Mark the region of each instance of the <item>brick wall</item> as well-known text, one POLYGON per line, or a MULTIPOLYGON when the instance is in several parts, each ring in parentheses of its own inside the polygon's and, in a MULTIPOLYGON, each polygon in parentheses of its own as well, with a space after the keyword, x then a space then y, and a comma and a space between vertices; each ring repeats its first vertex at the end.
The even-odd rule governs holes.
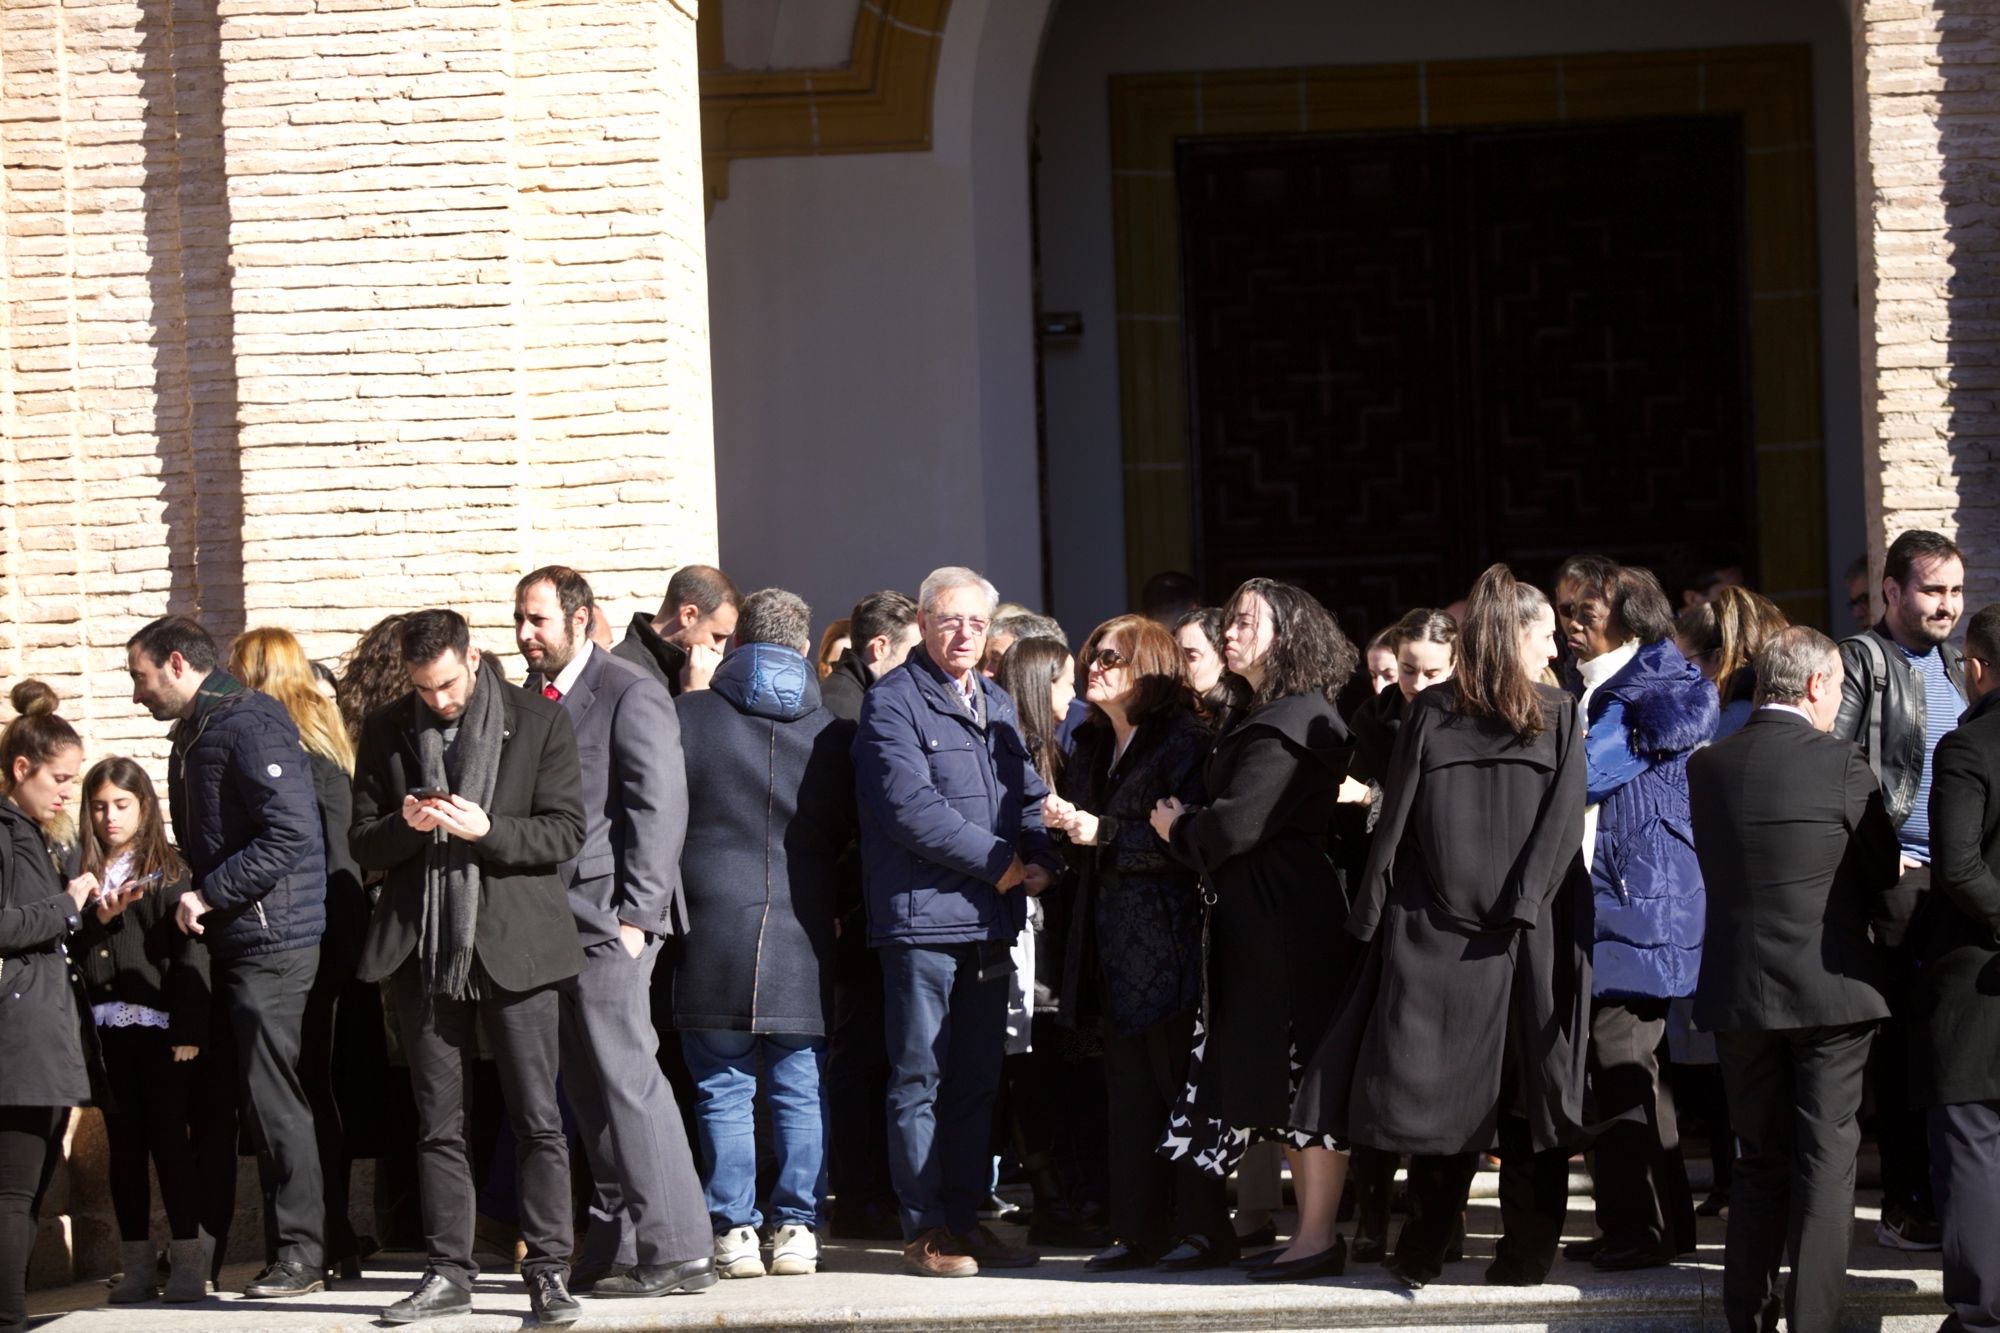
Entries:
MULTIPOLYGON (((130 705, 121 645, 142 622, 169 611, 197 613, 220 635, 269 622, 293 628, 316 657, 333 658, 382 613, 442 602, 467 612, 484 644, 511 652, 511 586, 527 568, 557 560, 585 570, 616 620, 655 608, 673 566, 716 556, 694 0, 0 0, 0 620, 0 681, 35 675, 55 684, 94 757, 120 751, 163 766, 164 729, 130 705)), ((77 1180, 79 1271, 104 1271, 108 1234, 95 1178, 77 1180)))
POLYGON ((1855 10, 1862 323, 1866 490, 1871 558, 1878 570, 1887 541, 1905 528, 1922 526, 1954 534, 1968 550, 1968 606, 2000 600, 2000 555, 1992 540, 2000 530, 2000 480, 1993 453, 2000 436, 1993 403, 2000 386, 2000 275, 1994 192, 2000 174, 2000 4, 1990 0, 1857 0, 1855 10))

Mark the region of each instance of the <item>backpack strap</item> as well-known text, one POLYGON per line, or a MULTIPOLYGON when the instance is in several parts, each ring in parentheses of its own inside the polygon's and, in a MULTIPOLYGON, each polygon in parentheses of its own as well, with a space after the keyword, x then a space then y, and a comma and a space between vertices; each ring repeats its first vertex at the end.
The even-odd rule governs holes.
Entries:
POLYGON ((1883 715, 1888 683, 1888 663, 1880 642, 1872 632, 1864 632, 1852 637, 1862 645, 1869 660, 1872 689, 1868 711, 1866 753, 1870 768, 1878 782, 1882 784, 1883 715))

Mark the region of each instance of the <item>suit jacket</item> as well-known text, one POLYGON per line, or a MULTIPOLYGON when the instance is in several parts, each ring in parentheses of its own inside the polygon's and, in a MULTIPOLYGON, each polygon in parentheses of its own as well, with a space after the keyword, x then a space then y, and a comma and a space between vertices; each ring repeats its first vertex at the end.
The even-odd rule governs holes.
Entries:
POLYGON ((2000 1100, 2000 928, 2000 694, 1989 694, 1976 703, 1935 749, 1929 809, 1931 824, 1931 888, 1913 934, 1923 968, 1910 997, 1913 1099, 1917 1106, 2000 1100))
MULTIPOLYGON (((593 646, 570 691, 559 702, 573 725, 581 769, 584 834, 581 852, 562 866, 580 941, 587 947, 615 939, 621 922, 653 935, 686 934, 687 918, 679 866, 688 820, 688 791, 675 701, 655 678, 631 664, 593 646)), ((535 672, 525 688, 538 695, 546 682, 535 672)))
POLYGON ((1698 752, 1688 763, 1692 827, 1708 897, 1704 955, 1692 1013, 1697 1026, 1709 1031, 1759 1031, 1854 1024, 1888 1017, 1868 927, 1883 895, 1896 884, 1899 866, 1896 838, 1874 775, 1857 746, 1819 731, 1797 713, 1761 708, 1739 732, 1698 752))
MULTIPOLYGON (((478 843, 482 873, 475 951, 488 977, 508 991, 527 991, 573 975, 581 969, 582 953, 560 868, 582 845, 584 829, 576 739, 563 707, 505 682, 496 672, 482 671, 477 688, 503 690, 505 730, 487 836, 478 843)), ((423 705, 412 693, 374 713, 364 724, 358 748, 350 848, 362 870, 386 872, 356 973, 363 981, 389 978, 414 952, 422 926, 425 860, 430 835, 410 829, 400 813, 404 794, 423 784, 417 737, 423 705)))

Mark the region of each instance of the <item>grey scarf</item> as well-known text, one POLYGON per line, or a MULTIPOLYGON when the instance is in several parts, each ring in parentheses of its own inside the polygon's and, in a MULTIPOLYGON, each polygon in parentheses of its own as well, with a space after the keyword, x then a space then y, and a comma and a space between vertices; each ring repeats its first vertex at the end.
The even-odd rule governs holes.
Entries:
MULTIPOLYGON (((418 958, 427 993, 454 999, 474 998, 473 970, 481 873, 480 861, 473 844, 439 831, 426 850, 423 916, 418 958)), ((475 686, 460 720, 457 738, 447 757, 443 730, 429 725, 419 731, 418 746, 425 785, 447 788, 490 814, 504 736, 504 680, 483 662, 475 686)))

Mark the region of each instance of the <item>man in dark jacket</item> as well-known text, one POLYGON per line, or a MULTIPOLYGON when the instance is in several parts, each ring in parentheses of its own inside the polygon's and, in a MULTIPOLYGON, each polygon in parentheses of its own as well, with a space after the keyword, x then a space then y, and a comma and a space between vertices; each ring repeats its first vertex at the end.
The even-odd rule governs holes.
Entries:
POLYGON ((1002 1242, 977 1221, 977 1207, 988 1194, 990 1125, 1005 1036, 1009 946, 1024 925, 1023 891, 1039 894, 1061 864, 1040 819, 1045 791, 1017 729, 1012 702, 979 672, 998 593, 971 569, 947 567, 927 577, 919 595, 922 641, 902 667, 885 675, 865 697, 854 749, 869 937, 882 963, 890 1061, 890 1165, 904 1221, 906 1267, 927 1276, 966 1276, 986 1267, 1024 1266, 1036 1256, 1002 1242))
POLYGON ((561 1045, 565 1094, 576 1117, 593 1173, 591 1220, 577 1268, 576 1285, 595 1297, 651 1297, 714 1285, 710 1232, 681 1114, 657 1060, 659 1037, 652 1020, 652 979, 665 937, 687 932, 678 859, 687 824, 687 786, 674 700, 643 670, 596 648, 586 636, 593 599, 588 582, 572 568, 551 566, 528 573, 515 589, 516 640, 530 669, 527 691, 558 701, 571 720, 584 761, 581 776, 585 824, 582 850, 561 868, 585 959, 580 973, 561 982, 561 1045))
POLYGON ((1942 1227, 1945 1301, 1954 1308, 1946 1329, 2000 1329, 2000 983, 2000 762, 2000 605, 1990 605, 1972 616, 1965 639, 1965 682, 1973 707, 1935 749, 1929 809, 1933 891, 1913 940, 1923 966, 1912 992, 1913 1104, 1928 1109, 1933 1178, 1942 1227))
POLYGON ((1793 626, 1768 641, 1755 657, 1759 707, 1741 731, 1695 754, 1688 768, 1694 834, 1708 895, 1703 965, 1695 997, 1694 1021, 1715 1037, 1733 1126, 1740 1148, 1733 1175, 1723 1298, 1731 1330, 1775 1329, 1780 1308, 1777 1272, 1790 1238, 1792 1271, 1782 1307, 1792 1329, 1838 1328, 1850 1244, 1863 1072, 1874 1028, 1888 1014, 1867 926, 1880 897, 1896 881, 1896 841, 1875 780, 1856 748, 1827 735, 1839 707, 1841 668, 1835 645, 1816 630, 1793 626))
POLYGON ((672 1019, 700 1093, 697 1119, 703 1147, 703 1185, 715 1234, 716 1264, 726 1276, 760 1276, 765 1270, 758 1253, 757 1156, 752 1100, 761 1080, 771 1114, 777 1173, 770 1191, 773 1274, 815 1272, 819 1176, 824 1151, 818 1061, 824 1038, 834 938, 837 870, 854 834, 853 726, 824 709, 810 662, 810 611, 801 598, 770 588, 746 598, 739 623, 739 646, 725 658, 707 691, 681 698, 690 801, 689 837, 681 861, 695 946, 678 963, 672 981, 672 1019))
POLYGON ((682 566, 672 577, 658 615, 651 618, 636 613, 625 637, 611 652, 641 667, 667 688, 671 696, 706 688, 735 629, 741 598, 734 583, 719 569, 706 565, 682 566))
POLYGON ((245 1290, 249 1297, 288 1297, 323 1289, 325 1250, 322 1179, 311 1110, 298 1071, 305 1006, 316 974, 325 917, 325 855, 310 767, 295 726, 281 704, 217 669, 216 645, 199 623, 170 616, 146 625, 126 645, 134 698, 159 721, 174 721, 168 777, 172 822, 195 883, 176 908, 181 930, 200 936, 208 948, 217 1008, 233 1041, 240 1106, 252 1129, 277 1257, 245 1290))
POLYGON ((386 872, 357 971, 363 981, 386 981, 410 1067, 419 1123, 419 1177, 429 1263, 417 1291, 383 1311, 396 1324, 469 1311, 478 1267, 473 1258, 473 1187, 466 1152, 465 1070, 478 1051, 480 1029, 492 1051, 518 1149, 523 1271, 536 1317, 543 1323, 572 1323, 581 1313, 565 1282, 573 1240, 568 1149, 557 1104, 559 983, 580 971, 583 956, 559 867, 580 850, 584 833, 577 745, 561 705, 513 686, 470 645, 469 627, 456 611, 428 610, 409 615, 401 630, 401 655, 414 691, 370 716, 359 739, 350 845, 361 868, 386 872))
POLYGON ((1902 879, 1878 911, 1877 940, 1884 950, 1884 987, 1894 1016, 1878 1031, 1871 1066, 1884 1191, 1877 1242, 1894 1249, 1939 1249, 1924 1115, 1908 1101, 1909 1028, 1902 1000, 1919 964, 1903 938, 1930 886, 1930 758, 1942 737, 1956 725, 1965 690, 1960 655, 1948 640, 1963 610, 1964 562, 1956 543, 1935 531, 1913 530, 1900 534, 1887 550, 1881 587, 1885 614, 1875 628, 1841 641, 1844 681, 1834 735, 1859 743, 1877 777, 1901 846, 1902 879))
MULTIPOLYGON (((858 851, 844 859, 841 871, 832 1001, 825 1078, 830 1126, 828 1170, 835 1199, 830 1228, 834 1235, 859 1239, 888 1239, 902 1236, 888 1167, 885 1109, 889 1064, 884 1040, 881 971, 867 940, 858 851)), ((850 616, 851 643, 820 686, 823 705, 836 717, 857 724, 866 692, 884 675, 901 665, 920 638, 916 603, 899 591, 885 590, 869 594, 856 604, 850 616)))

